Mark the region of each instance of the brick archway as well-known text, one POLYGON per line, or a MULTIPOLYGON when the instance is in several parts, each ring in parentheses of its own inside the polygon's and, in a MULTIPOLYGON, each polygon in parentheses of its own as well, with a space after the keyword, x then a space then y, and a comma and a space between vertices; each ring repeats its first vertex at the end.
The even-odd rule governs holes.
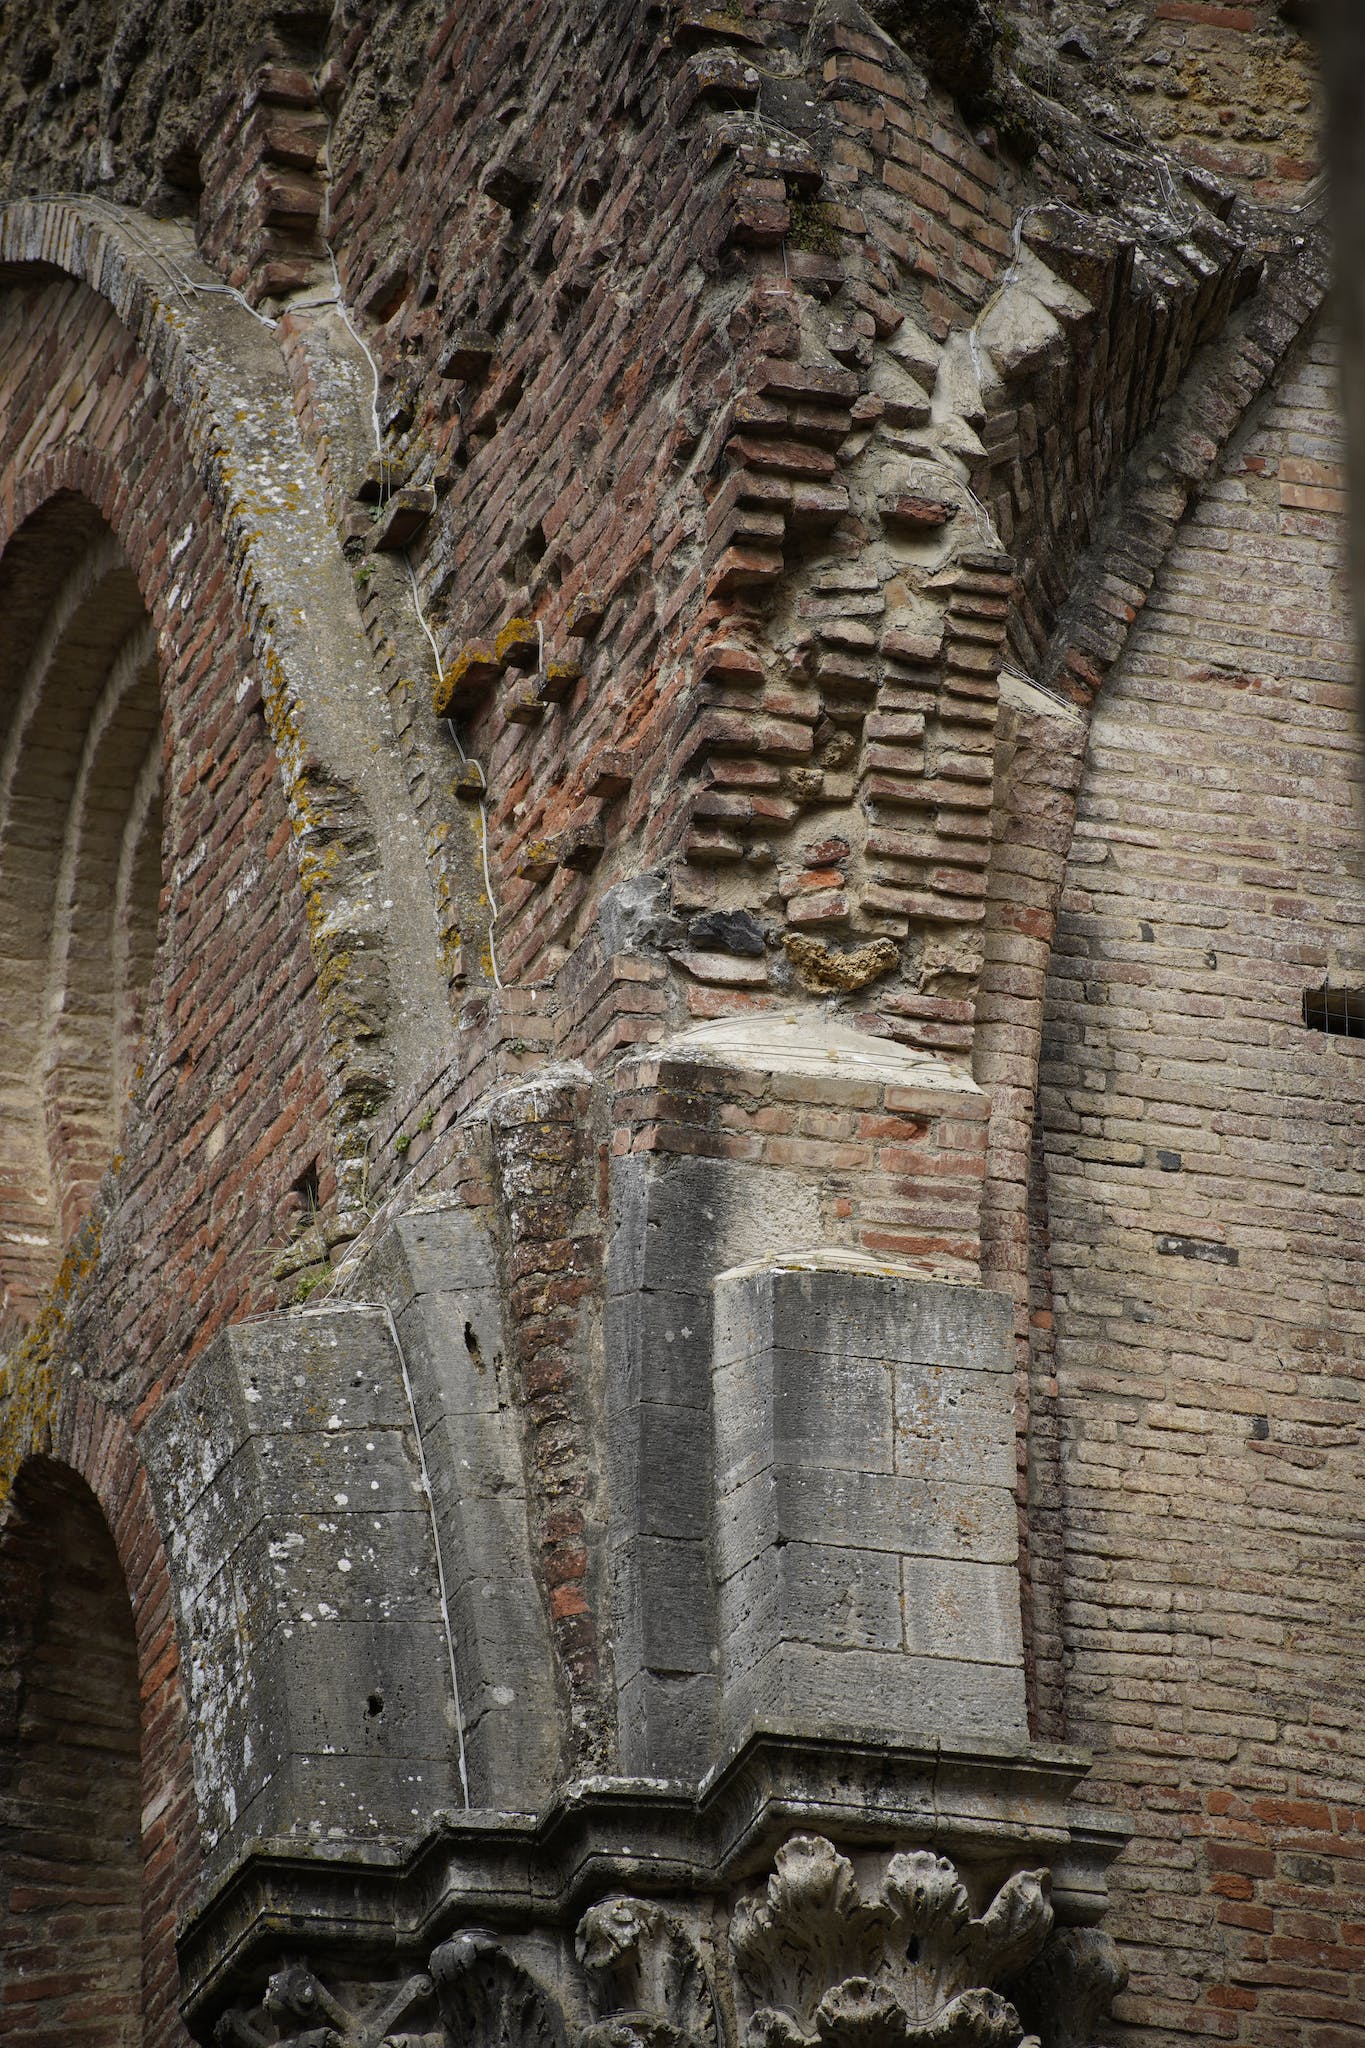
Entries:
POLYGON ((171 2048, 187 2040, 179 2015, 174 1935, 176 1901, 185 1899, 198 1859, 197 1821, 167 1564, 135 1445, 125 1425, 83 1390, 74 1390, 53 1430, 51 1451, 30 1457, 19 1472, 0 1523, 0 1900, 8 1989, 0 2015, 0 2043, 60 2039, 81 2048, 171 2048))
POLYGON ((161 724, 155 639, 133 568, 90 501, 65 491, 49 498, 24 524, 0 559, 0 600, 9 623, 6 658, 0 678, 0 1000, 7 1026, 0 1048, 0 1084, 9 1100, 0 1165, 0 1332, 25 1314, 46 1284, 113 1153, 125 1105, 155 952, 161 877, 161 724))

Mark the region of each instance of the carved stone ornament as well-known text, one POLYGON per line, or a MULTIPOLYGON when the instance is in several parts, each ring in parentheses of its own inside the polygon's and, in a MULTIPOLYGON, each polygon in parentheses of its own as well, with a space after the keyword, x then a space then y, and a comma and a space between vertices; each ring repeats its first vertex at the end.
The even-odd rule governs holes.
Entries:
POLYGON ((1128 1971, 1113 1940, 1099 1929, 1057 1929, 1036 1960, 1012 1989, 1022 2013, 1036 2025, 1048 2048, 1096 2048, 1101 2022, 1113 1999, 1126 1987, 1128 1971))
MULTIPOLYGON (((852 1863, 821 1836, 799 1836, 779 1850, 764 1894, 737 1907, 729 1931, 735 1977, 748 2011, 743 2048, 1044 2048, 1093 2048, 1095 2026, 1126 1975, 1113 1943, 1095 1930, 1054 1930, 1047 1871, 1023 1871, 1009 1878, 978 1916, 954 1864, 926 1849, 889 1855, 874 1883, 861 1883, 852 1863)), ((468 1928, 437 1946, 425 1971, 396 1986, 356 1993, 357 2012, 299 1962, 272 1975, 259 2006, 227 2012, 214 2029, 217 2048, 727 2048, 733 2029, 723 2024, 712 1977, 684 1922, 656 1902, 618 1894, 589 1908, 576 1929, 575 1952, 592 2017, 586 2026, 567 2020, 560 2002, 490 1931, 468 1928)))
POLYGON ((865 1896, 850 1862, 822 1837, 795 1837, 779 1853, 763 1899, 741 1907, 733 1919, 731 1939, 738 1976, 754 2002, 746 2036, 747 2048, 900 2048, 1019 2048, 1026 2031, 1014 2006, 994 1988, 1018 1974, 1039 1955, 1053 1926, 1046 1871, 1026 1871, 1009 1878, 978 1918, 953 1864, 927 1850, 896 1854, 889 1858, 879 1884, 865 1896))
POLYGON ((352 2011, 330 1992, 305 1964, 290 1964, 270 1977, 261 2005, 252 2009, 234 2008, 220 2018, 213 2033, 217 2048, 310 2048, 405 2048, 426 2038, 421 2022, 432 2015, 433 1987, 431 1977, 418 1972, 379 1999, 376 2009, 364 2015, 352 2011), (417 2034, 398 2033, 410 2020, 418 2023, 417 2034))
POLYGON ((613 1897, 588 1910, 579 1925, 575 1948, 599 2021, 580 2037, 579 2048, 716 2048, 718 2032, 714 1994, 695 1945, 680 1923, 654 1903, 628 1897, 613 1897))
POLYGON ((565 2048, 565 2028, 557 2003, 503 1947, 492 1934, 479 1930, 466 1930, 440 1945, 432 1954, 429 1968, 451 2048, 565 2048))

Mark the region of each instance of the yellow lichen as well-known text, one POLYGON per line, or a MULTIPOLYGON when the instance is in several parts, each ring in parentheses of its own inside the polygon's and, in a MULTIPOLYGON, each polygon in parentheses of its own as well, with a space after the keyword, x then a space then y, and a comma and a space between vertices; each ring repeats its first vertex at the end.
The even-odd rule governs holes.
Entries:
POLYGON ((4 1507, 21 1466, 29 1456, 49 1450, 60 1394, 57 1353, 70 1318, 74 1298, 99 1261, 101 1235, 98 1217, 87 1219, 76 1235, 27 1333, 0 1364, 0 1511, 4 1507))
POLYGON ((783 947, 803 987, 816 995, 857 991, 892 970, 899 962, 899 950, 891 940, 882 938, 845 952, 836 951, 806 934, 788 933, 783 937, 783 947))

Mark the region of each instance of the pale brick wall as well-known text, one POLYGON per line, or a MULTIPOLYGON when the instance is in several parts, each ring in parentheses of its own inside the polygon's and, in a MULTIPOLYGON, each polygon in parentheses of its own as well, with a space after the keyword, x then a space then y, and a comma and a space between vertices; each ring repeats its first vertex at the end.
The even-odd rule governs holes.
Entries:
POLYGON ((1050 980, 1042 1096, 1054 1294, 1068 1736, 1095 1749, 1097 1790, 1127 1811, 1137 1835, 1121 1866, 1114 1930, 1124 1940, 1133 1978, 1121 2007, 1135 2041, 1199 2033, 1251 2043, 1341 2043, 1362 2038, 1352 1975, 1362 1964, 1359 1647, 1349 1588, 1360 1501, 1359 1419, 1365 1303, 1359 1284, 1365 1041, 1325 1036, 1302 1025, 1304 988, 1365 978, 1357 738, 1349 717, 1350 633, 1337 570, 1343 539, 1333 353, 1319 335, 1248 423, 1181 535, 1097 707, 1050 980))

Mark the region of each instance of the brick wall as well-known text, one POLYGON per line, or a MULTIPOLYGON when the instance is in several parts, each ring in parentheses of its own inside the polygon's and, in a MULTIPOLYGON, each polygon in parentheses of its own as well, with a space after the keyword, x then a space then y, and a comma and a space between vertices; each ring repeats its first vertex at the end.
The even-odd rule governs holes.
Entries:
POLYGON ((1341 2043, 1358 2038, 1361 1717, 1348 1605, 1360 1390, 1361 1115, 1365 1094, 1361 1042, 1305 1029, 1303 990, 1365 976, 1356 744, 1348 713, 1352 651, 1341 583, 1341 456, 1331 344, 1318 334, 1251 418, 1180 536, 1097 707, 1049 981, 1041 1099, 1043 1143, 1052 1297, 1038 1293, 1035 1322, 1055 1321, 1054 1406, 1061 1464, 1034 1543, 1059 1566, 1067 1734, 1097 1751, 1096 1787, 1133 1822, 1114 1922, 1133 1973, 1121 2010, 1127 2037, 1155 2041, 1190 2032, 1251 2043, 1341 2043))
MULTIPOLYGON (((1095 12, 1088 56, 1041 5, 1019 10, 1019 75, 1047 100, 1022 148, 999 107, 962 106, 855 6, 573 8, 394 9, 339 28, 273 14, 208 93, 197 54, 144 132, 199 208, 200 284, 188 237, 158 241, 120 318, 91 288, 44 275, 0 302, 0 550, 57 491, 81 493, 117 538, 159 637, 166 807, 161 943, 120 1161, 35 1322, 0 1434, 0 1473, 71 1423, 53 1381, 74 1359, 134 1426, 219 1327, 330 1278, 329 1253, 421 1195, 464 1200, 494 1215, 538 1566, 580 1765, 610 1768, 598 1354, 606 1189, 614 1150, 731 1160, 817 1186, 827 1242, 1015 1294, 1033 1722, 1099 1748, 1104 1792, 1139 1824, 1120 1919, 1134 1968, 1128 2023, 1276 2042, 1329 2007, 1351 1942, 1340 1806, 1357 1774, 1349 1695, 1331 1635, 1334 1515, 1345 1508, 1358 1058, 1302 1030, 1301 988, 1359 967, 1349 893, 1344 621, 1334 587, 1340 483, 1320 340, 1238 442, 1142 606, 1185 504, 1321 292, 1312 244, 1236 207, 1223 175, 1262 200, 1302 189, 1303 49, 1265 5, 1095 12), (166 338, 227 279, 258 312, 336 540, 326 598, 370 660, 312 674, 316 702, 382 703, 364 746, 388 766, 383 802, 351 807, 361 865, 411 842, 420 883, 384 926, 312 886, 347 833, 323 812, 331 774, 261 656, 264 567, 289 600, 305 561, 270 561, 271 494, 190 416, 241 334, 167 370, 166 338), (912 1090, 727 1074, 651 1048, 692 1023, 795 1007, 951 1057, 991 1090, 950 1115, 912 1090), (1148 155, 1141 124, 1155 102, 1194 184, 1148 155), (1274 105, 1236 83, 1242 54, 1276 76, 1274 105), (205 115, 194 150, 173 142, 174 105, 205 115), (1045 1115, 1030 1129, 1046 993, 1045 1115), (1085 126, 1118 78, 1124 115, 1085 126)), ((168 2011, 172 1925, 194 1882, 164 1841, 148 1945, 168 2011)), ((150 1724, 175 1731, 176 1659, 167 1644, 142 1671, 150 1724)), ((111 190, 143 191, 116 133, 111 190)))

